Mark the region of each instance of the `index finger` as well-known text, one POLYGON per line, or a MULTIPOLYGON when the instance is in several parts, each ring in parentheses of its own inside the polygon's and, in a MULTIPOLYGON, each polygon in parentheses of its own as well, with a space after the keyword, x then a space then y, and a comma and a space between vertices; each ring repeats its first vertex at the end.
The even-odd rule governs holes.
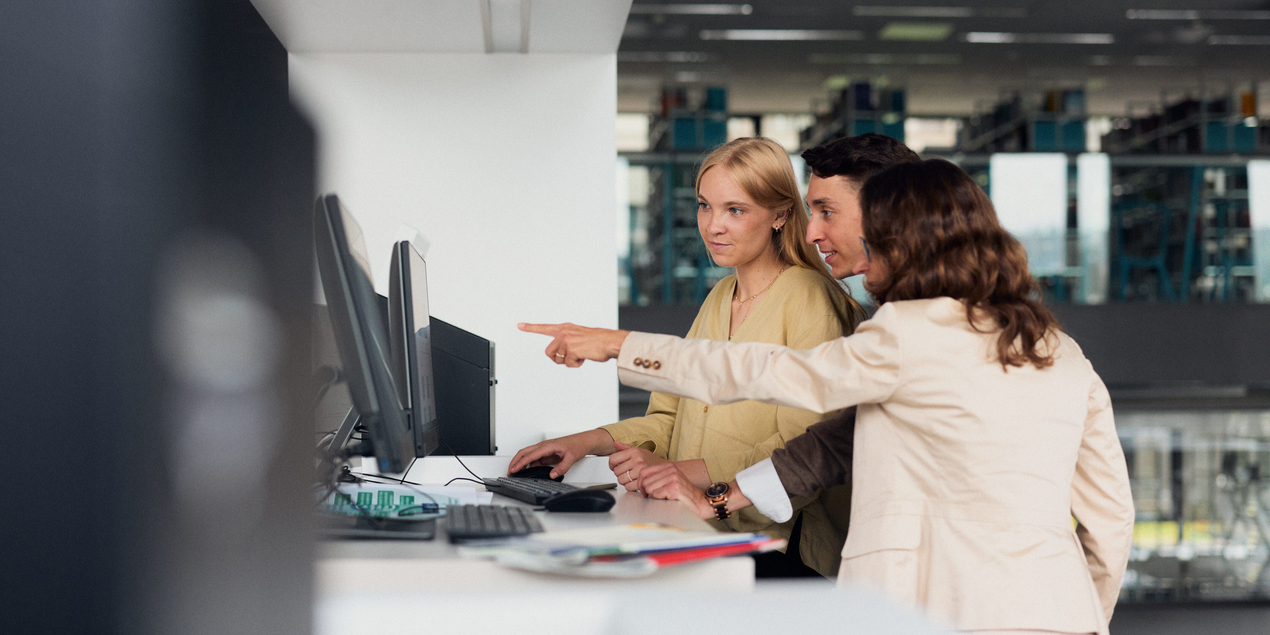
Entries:
POLYGON ((561 328, 561 324, 545 324, 519 323, 518 327, 521 331, 546 335, 554 337, 558 334, 561 328))

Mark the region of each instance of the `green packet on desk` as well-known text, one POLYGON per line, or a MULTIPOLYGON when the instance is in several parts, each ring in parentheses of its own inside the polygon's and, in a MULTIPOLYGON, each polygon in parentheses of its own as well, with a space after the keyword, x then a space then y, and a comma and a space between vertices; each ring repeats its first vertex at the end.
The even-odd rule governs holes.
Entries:
POLYGON ((473 487, 411 486, 400 484, 363 482, 359 483, 340 483, 335 491, 329 491, 319 505, 324 512, 356 516, 370 515, 383 518, 421 519, 439 516, 442 508, 452 505, 477 504, 490 504, 493 493, 476 491, 473 487))

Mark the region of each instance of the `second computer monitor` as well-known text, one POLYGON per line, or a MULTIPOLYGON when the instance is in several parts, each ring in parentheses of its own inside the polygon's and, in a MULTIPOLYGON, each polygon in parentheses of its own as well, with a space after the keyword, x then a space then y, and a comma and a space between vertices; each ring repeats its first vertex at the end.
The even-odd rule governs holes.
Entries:
POLYGON ((401 401, 406 410, 413 437, 415 457, 424 457, 435 451, 440 443, 432 355, 432 335, 425 262, 409 242, 401 241, 393 246, 390 273, 389 308, 389 328, 394 372, 401 401))
MULTIPOLYGON (((319 272, 345 379, 358 419, 370 433, 371 447, 380 473, 399 474, 407 470, 411 454, 409 429, 396 390, 396 382, 389 368, 389 350, 370 275, 370 268, 360 227, 334 194, 328 194, 318 198, 315 208, 315 245, 319 272)), ((332 460, 344 451, 342 434, 351 432, 351 417, 337 434, 330 451, 332 460)))

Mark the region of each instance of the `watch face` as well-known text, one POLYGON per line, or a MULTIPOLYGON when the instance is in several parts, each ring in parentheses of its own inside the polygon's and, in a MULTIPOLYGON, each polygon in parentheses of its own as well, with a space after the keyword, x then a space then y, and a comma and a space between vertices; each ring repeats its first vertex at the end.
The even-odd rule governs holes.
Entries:
POLYGON ((710 485, 705 491, 706 495, 711 498, 716 498, 725 495, 729 489, 728 483, 718 482, 710 485))

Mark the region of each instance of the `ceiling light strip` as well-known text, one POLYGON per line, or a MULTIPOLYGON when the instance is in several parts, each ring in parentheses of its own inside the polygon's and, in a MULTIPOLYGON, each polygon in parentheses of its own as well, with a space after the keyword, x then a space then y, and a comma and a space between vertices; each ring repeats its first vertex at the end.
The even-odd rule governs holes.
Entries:
POLYGON ((1135 56, 1132 60, 1132 64, 1136 66, 1155 67, 1178 66, 1194 66, 1196 63, 1193 58, 1185 56, 1151 56, 1141 55, 1135 56))
POLYGON ((858 41, 864 39, 864 32, 856 30, 814 30, 792 29, 730 29, 728 30, 702 30, 699 35, 702 40, 764 41, 858 41))
POLYGON ((843 53, 825 53, 823 54, 812 54, 807 58, 810 64, 862 65, 953 65, 960 64, 962 60, 960 55, 954 54, 897 54, 881 53, 865 54, 843 53))
POLYGON ((1207 43, 1211 45, 1270 45, 1270 36, 1261 35, 1255 36, 1233 35, 1213 35, 1208 38, 1207 43))
POLYGON ((617 56, 618 62, 629 63, 703 63, 710 60, 709 54, 702 52, 678 51, 618 51, 617 56))
POLYGON ((630 14, 693 15, 750 15, 753 10, 750 4, 727 4, 701 3, 699 4, 631 4, 630 14))
POLYGON ((997 32, 969 32, 964 34, 963 39, 969 43, 1000 44, 1089 44, 1098 45, 1113 44, 1115 40, 1114 34, 1104 33, 1019 33, 997 32))
POLYGON ((918 22, 902 21, 887 23, 876 37, 881 40, 918 41, 943 41, 952 33, 954 26, 949 22, 918 22))
POLYGON ((853 15, 860 17, 905 17, 928 18, 968 18, 972 17, 1023 18, 1027 15, 1026 9, 1022 8, 1002 7, 985 7, 981 8, 940 6, 865 6, 853 6, 853 15))
POLYGON ((1146 9, 1129 9, 1126 13, 1127 19, 1151 20, 1270 20, 1270 11, 1264 10, 1168 10, 1146 9))

